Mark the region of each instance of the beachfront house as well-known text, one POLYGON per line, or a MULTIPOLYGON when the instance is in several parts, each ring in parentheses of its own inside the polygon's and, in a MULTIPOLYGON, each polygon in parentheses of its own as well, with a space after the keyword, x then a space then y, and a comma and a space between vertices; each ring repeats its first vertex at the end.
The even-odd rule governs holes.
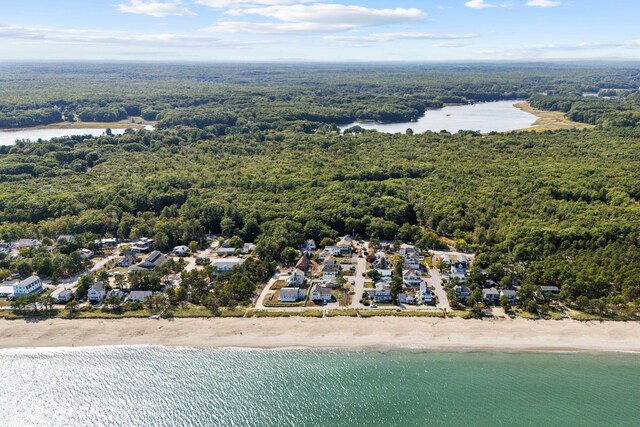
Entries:
POLYGON ((503 296, 508 298, 510 303, 512 305, 516 303, 517 299, 517 294, 515 290, 511 289, 501 289, 500 292, 500 298, 504 297, 503 296))
POLYGON ((19 282, 17 281, 6 281, 1 284, 0 285, 0 297, 2 298, 13 297, 14 295, 14 286, 19 282))
POLYGON ((383 281, 379 281, 381 282, 376 283, 375 288, 373 292, 373 300, 376 302, 391 302, 392 298, 389 282, 383 281))
POLYGON ((454 286, 454 291, 456 296, 459 301, 464 302, 471 294, 471 290, 467 286, 461 285, 458 285, 454 286))
POLYGON ((332 298, 332 288, 323 284, 316 283, 312 288, 311 294, 311 298, 313 301, 317 301, 330 302, 332 298))
POLYGON ((417 304, 416 303, 416 297, 415 292, 405 292, 398 294, 398 302, 402 304, 413 305, 417 304))
POLYGON ((127 299, 129 301, 131 301, 144 302, 154 294, 150 291, 142 291, 139 290, 135 291, 131 291, 127 299))
POLYGON ((419 287, 423 281, 419 272, 415 270, 404 270, 403 273, 403 282, 406 286, 415 287, 419 287))
POLYGON ((431 289, 430 289, 425 281, 421 281, 423 282, 420 285, 420 298, 423 304, 434 304, 435 302, 435 298, 433 293, 431 289))
POLYGON ((492 304, 496 304, 499 300, 500 294, 496 288, 492 287, 492 288, 482 290, 483 300, 485 303, 490 305, 492 304))
POLYGON ((118 298, 120 301, 124 300, 125 296, 125 294, 122 290, 118 289, 111 289, 106 295, 106 299, 108 299, 114 297, 118 298))
POLYGON ((17 282, 13 287, 13 291, 15 298, 32 294, 39 293, 43 292, 43 284, 39 276, 32 276, 24 280, 17 282))
POLYGON ((73 293, 74 292, 69 289, 62 287, 55 289, 50 295, 56 303, 66 303, 70 301, 73 297, 73 293))
POLYGON ((306 295, 305 291, 297 287, 288 287, 280 289, 279 302, 297 302, 305 299, 306 295))
POLYGON ((239 266, 243 264, 245 260, 241 258, 235 257, 227 257, 229 258, 216 259, 212 262, 212 266, 216 268, 218 273, 227 273, 231 271, 234 267, 239 266))
POLYGON ((102 302, 106 294, 103 282, 99 281, 94 284, 88 291, 87 295, 88 301, 94 303, 98 303, 102 302))

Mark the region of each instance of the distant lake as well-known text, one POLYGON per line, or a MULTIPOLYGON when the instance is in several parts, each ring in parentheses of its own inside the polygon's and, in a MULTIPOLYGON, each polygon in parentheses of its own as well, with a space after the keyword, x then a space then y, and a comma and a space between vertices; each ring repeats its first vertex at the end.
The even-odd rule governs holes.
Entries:
POLYGON ((437 132, 444 130, 454 133, 463 130, 479 131, 485 133, 493 131, 502 132, 516 130, 530 127, 536 122, 537 117, 530 113, 521 110, 513 105, 523 101, 511 100, 456 106, 450 106, 435 110, 428 110, 425 115, 416 121, 409 122, 395 123, 356 122, 340 128, 342 130, 358 125, 365 129, 375 129, 380 132, 391 133, 404 133, 409 127, 416 133, 422 133, 426 131, 433 131, 437 132))
MULTIPOLYGON (((8 130, 0 130, 0 146, 14 145, 17 140, 28 139, 34 142, 40 139, 47 141, 53 138, 78 135, 83 135, 102 136, 105 132, 107 128, 46 128, 44 129, 30 129, 8 130)), ((122 135, 126 129, 119 129, 111 128, 113 135, 122 135)), ((144 125, 146 130, 154 130, 153 126, 148 125, 144 125)))

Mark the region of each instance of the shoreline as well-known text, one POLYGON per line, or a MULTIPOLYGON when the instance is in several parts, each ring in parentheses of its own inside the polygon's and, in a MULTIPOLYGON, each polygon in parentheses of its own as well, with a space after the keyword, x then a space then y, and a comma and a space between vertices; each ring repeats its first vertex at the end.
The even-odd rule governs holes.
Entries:
POLYGON ((533 107, 526 101, 522 101, 513 105, 522 111, 529 113, 537 117, 537 120, 529 127, 517 130, 520 131, 535 131, 556 130, 577 129, 581 130, 594 128, 595 126, 584 123, 576 122, 569 120, 564 113, 560 112, 540 110, 533 107))
POLYGON ((17 132, 37 130, 77 129, 101 128, 122 129, 132 128, 137 130, 146 129, 147 126, 153 126, 153 124, 145 122, 138 123, 134 123, 123 121, 116 122, 62 122, 45 125, 39 125, 30 127, 14 128, 6 128, 0 129, 3 132, 17 132))
POLYGON ((583 322, 571 320, 534 320, 516 319, 486 320, 419 318, 308 318, 290 317, 286 318, 186 318, 162 320, 142 319, 92 319, 0 320, 0 349, 120 346, 156 346, 198 348, 276 349, 343 349, 377 351, 507 352, 566 353, 614 353, 627 354, 640 353, 640 324, 636 322, 583 322))

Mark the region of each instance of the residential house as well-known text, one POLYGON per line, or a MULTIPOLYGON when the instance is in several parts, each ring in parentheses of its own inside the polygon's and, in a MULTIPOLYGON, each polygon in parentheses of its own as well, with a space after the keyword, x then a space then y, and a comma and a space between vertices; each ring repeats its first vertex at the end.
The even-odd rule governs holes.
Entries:
POLYGON ((500 294, 496 288, 492 287, 492 288, 482 290, 483 300, 486 304, 494 304, 498 302, 499 300, 500 294))
POLYGON ((232 256, 235 254, 236 250, 236 248, 230 247, 221 247, 217 249, 217 255, 220 256, 232 256))
POLYGON ((80 250, 80 254, 81 258, 86 259, 90 259, 94 257, 95 253, 89 249, 85 248, 81 249, 80 250))
POLYGON ((243 247, 241 249, 241 253, 244 254, 248 254, 253 252, 256 248, 256 244, 254 243, 244 243, 243 247))
POLYGON ((14 295, 14 286, 18 283, 17 279, 16 281, 7 281, 3 282, 0 286, 0 297, 6 298, 7 297, 13 297, 14 295))
POLYGON ((416 297, 415 292, 404 292, 399 294, 398 295, 398 302, 402 304, 415 305, 417 301, 416 302, 416 297))
POLYGON ((560 292, 560 288, 555 286, 542 286, 540 287, 543 294, 559 294, 560 292))
POLYGON ((315 241, 312 239, 308 239, 302 246, 302 251, 305 252, 309 253, 317 249, 317 247, 315 241))
POLYGON ((391 291, 389 282, 383 281, 379 281, 381 282, 376 283, 375 288, 373 292, 373 300, 376 302, 390 302, 392 299, 391 291))
POLYGON ((186 256, 188 256, 190 253, 190 248, 184 245, 180 245, 182 246, 178 246, 174 247, 172 252, 177 256, 181 257, 186 256))
POLYGON ((116 297, 117 298, 121 301, 124 300, 125 296, 125 294, 122 290, 118 289, 111 289, 106 295, 106 299, 108 299, 112 297, 116 297))
POLYGON ((352 238, 349 236, 344 236, 336 245, 341 255, 348 255, 351 253, 352 247, 352 238))
POLYGON ((500 298, 504 296, 505 297, 507 297, 512 305, 516 303, 517 299, 517 294, 515 290, 511 289, 501 289, 500 292, 500 298))
POLYGON ((340 249, 336 246, 327 246, 319 253, 319 258, 321 261, 325 259, 330 256, 340 256, 341 254, 340 249))
POLYGON ((332 290, 330 287, 320 284, 316 284, 312 287, 311 296, 312 301, 319 301, 330 302, 332 298, 332 290))
POLYGON ((146 237, 142 237, 139 241, 135 242, 132 244, 132 248, 140 253, 145 253, 149 252, 152 248, 153 246, 154 240, 146 237))
POLYGON ((376 269, 376 271, 380 274, 381 280, 387 281, 391 281, 392 277, 393 271, 392 269, 376 269))
POLYGON ((458 300, 462 302, 466 301, 466 300, 471 294, 471 290, 467 286, 461 285, 457 285, 455 286, 454 287, 454 291, 458 300))
POLYGON ((415 246, 406 244, 401 244, 398 253, 400 256, 405 257, 409 255, 414 255, 419 256, 419 251, 415 246))
POLYGON ((14 249, 33 248, 41 245, 41 241, 34 239, 20 239, 16 241, 12 245, 14 249))
POLYGON ((37 276, 31 276, 24 280, 18 282, 14 284, 13 288, 13 292, 15 297, 19 297, 42 292, 43 286, 41 279, 37 276))
POLYGON ((73 293, 74 292, 69 289, 62 287, 55 289, 50 295, 56 302, 61 303, 66 303, 70 301, 73 297, 73 293))
POLYGON ((430 289, 425 281, 421 281, 423 282, 420 285, 420 298, 423 304, 430 304, 430 305, 435 303, 435 298, 433 293, 431 289, 430 289))
POLYGON ((335 279, 338 277, 340 270, 340 266, 336 264, 328 264, 330 265, 325 265, 322 270, 323 274, 323 279, 327 280, 331 279, 335 279))
POLYGON ((298 286, 298 287, 304 284, 306 280, 305 273, 305 272, 297 268, 296 268, 288 278, 287 277, 286 283, 290 286, 298 286))
POLYGON ((295 266, 296 268, 301 270, 306 273, 310 271, 312 266, 310 259, 308 258, 306 254, 304 254, 298 261, 295 266))
POLYGON ((115 265, 118 267, 122 267, 126 268, 130 267, 135 264, 136 260, 136 252, 134 251, 127 251, 126 253, 125 251, 123 258, 115 265))
POLYGON ((281 302, 297 302, 305 299, 306 294, 305 291, 297 287, 286 287, 280 289, 280 293, 279 300, 281 302))
POLYGON ((139 290, 135 291, 131 291, 127 299, 129 301, 131 301, 144 302, 154 294, 150 291, 142 291, 139 290))
POLYGON ((416 270, 420 270, 421 266, 420 257, 416 254, 409 254, 404 257, 404 267, 408 269, 416 270))
POLYGON ((98 239, 94 240, 94 242, 95 246, 101 249, 105 249, 114 248, 117 244, 118 241, 117 238, 100 238, 102 239, 98 239))
POLYGON ((71 235, 60 235, 56 240, 58 243, 64 240, 70 243, 76 242, 75 241, 75 236, 71 235))
POLYGON ((420 272, 419 272, 415 270, 404 270, 403 273, 403 283, 408 286, 415 287, 419 287, 423 281, 420 272))
POLYGON ((169 258, 164 254, 158 251, 154 251, 146 257, 142 262, 129 268, 129 271, 151 271, 161 266, 168 261, 169 258))
POLYGON ((469 274, 469 264, 467 260, 461 257, 450 263, 450 278, 457 278, 461 281, 465 281, 469 274))
POLYGON ((212 266, 216 268, 218 273, 226 273, 231 271, 234 267, 239 266, 243 264, 245 260, 241 258, 237 257, 229 257, 222 259, 216 259, 212 262, 212 266))
POLYGON ((102 302, 106 294, 103 282, 99 281, 94 284, 88 291, 87 296, 89 301, 94 303, 98 303, 102 302))
POLYGON ((383 251, 379 251, 375 253, 376 262, 375 260, 376 265, 381 266, 382 266, 383 263, 386 267, 388 264, 387 254, 383 251))

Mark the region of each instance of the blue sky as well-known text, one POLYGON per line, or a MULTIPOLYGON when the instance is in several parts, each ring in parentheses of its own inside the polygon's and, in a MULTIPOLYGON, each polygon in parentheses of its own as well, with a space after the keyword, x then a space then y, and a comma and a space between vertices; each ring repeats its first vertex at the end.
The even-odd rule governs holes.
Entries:
POLYGON ((415 61, 587 59, 625 59, 640 60, 640 0, 450 0, 446 1, 412 0, 389 1, 373 0, 103 0, 0 0, 0 58, 20 60, 109 60, 242 61, 415 61))

